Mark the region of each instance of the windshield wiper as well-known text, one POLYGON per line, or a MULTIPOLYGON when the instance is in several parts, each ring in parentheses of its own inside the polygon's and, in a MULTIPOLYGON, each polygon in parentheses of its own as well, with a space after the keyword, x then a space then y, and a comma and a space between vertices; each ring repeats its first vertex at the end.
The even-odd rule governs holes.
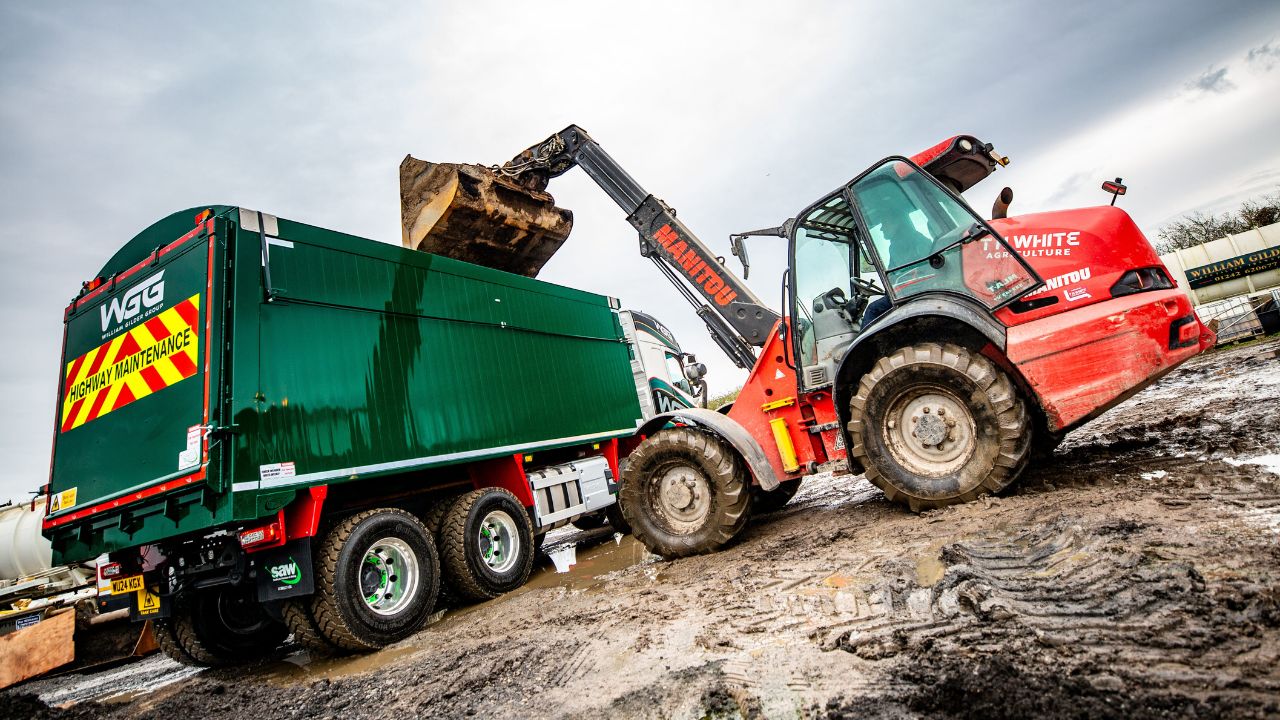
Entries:
POLYGON ((890 269, 885 272, 892 272, 915 265, 926 262, 936 269, 942 266, 942 255, 954 248, 974 242, 991 233, 989 229, 981 223, 975 221, 962 233, 958 239, 937 250, 921 258, 890 269))

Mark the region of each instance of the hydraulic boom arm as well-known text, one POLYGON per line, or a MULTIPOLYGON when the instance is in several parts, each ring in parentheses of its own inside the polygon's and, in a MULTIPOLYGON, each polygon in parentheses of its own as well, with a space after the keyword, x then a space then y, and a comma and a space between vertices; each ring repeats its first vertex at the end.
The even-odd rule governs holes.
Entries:
POLYGON ((707 325, 716 343, 741 367, 750 369, 756 361, 753 347, 763 346, 779 315, 767 306, 704 244, 677 218, 675 210, 645 190, 580 127, 571 125, 545 141, 526 150, 497 170, 529 190, 543 191, 550 180, 579 165, 627 214, 627 220, 639 232, 641 256, 649 257, 692 305, 707 325))

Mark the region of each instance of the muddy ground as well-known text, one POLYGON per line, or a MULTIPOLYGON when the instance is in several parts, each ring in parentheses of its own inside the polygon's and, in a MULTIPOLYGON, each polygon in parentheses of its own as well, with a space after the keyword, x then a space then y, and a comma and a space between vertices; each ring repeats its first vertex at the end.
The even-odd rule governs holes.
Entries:
POLYGON ((1280 339, 1202 356, 1068 438, 1052 459, 1035 467, 1005 496, 914 516, 891 504, 861 477, 813 477, 784 510, 756 519, 736 546, 715 555, 664 563, 608 530, 552 537, 553 548, 576 544, 578 565, 558 575, 546 557, 530 585, 500 600, 448 613, 422 633, 381 653, 352 659, 312 661, 302 652, 257 668, 195 672, 157 656, 110 671, 34 681, 0 696, 0 714, 14 717, 245 718, 525 717, 529 718, 878 717, 1259 717, 1280 715, 1280 446, 1280 339))

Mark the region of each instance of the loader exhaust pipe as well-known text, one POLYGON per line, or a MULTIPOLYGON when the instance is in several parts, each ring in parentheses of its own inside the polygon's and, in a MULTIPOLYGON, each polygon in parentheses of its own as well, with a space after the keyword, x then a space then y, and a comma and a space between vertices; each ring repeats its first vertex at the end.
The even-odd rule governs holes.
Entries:
POLYGON ((1002 219, 1007 217, 1008 210, 1013 198, 1013 192, 1010 187, 1006 187, 1001 190, 994 203, 992 210, 991 219, 1002 219))

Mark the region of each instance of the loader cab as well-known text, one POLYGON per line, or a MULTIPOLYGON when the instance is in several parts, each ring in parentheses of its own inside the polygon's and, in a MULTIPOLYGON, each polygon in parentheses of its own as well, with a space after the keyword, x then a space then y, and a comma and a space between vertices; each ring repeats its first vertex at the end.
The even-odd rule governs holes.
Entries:
POLYGON ((790 311, 795 329, 791 339, 802 389, 810 392, 830 385, 845 354, 859 337, 887 324, 887 315, 896 307, 924 296, 946 295, 992 313, 1040 284, 1040 279, 965 202, 908 159, 890 157, 804 210, 793 223, 790 241, 790 311))

